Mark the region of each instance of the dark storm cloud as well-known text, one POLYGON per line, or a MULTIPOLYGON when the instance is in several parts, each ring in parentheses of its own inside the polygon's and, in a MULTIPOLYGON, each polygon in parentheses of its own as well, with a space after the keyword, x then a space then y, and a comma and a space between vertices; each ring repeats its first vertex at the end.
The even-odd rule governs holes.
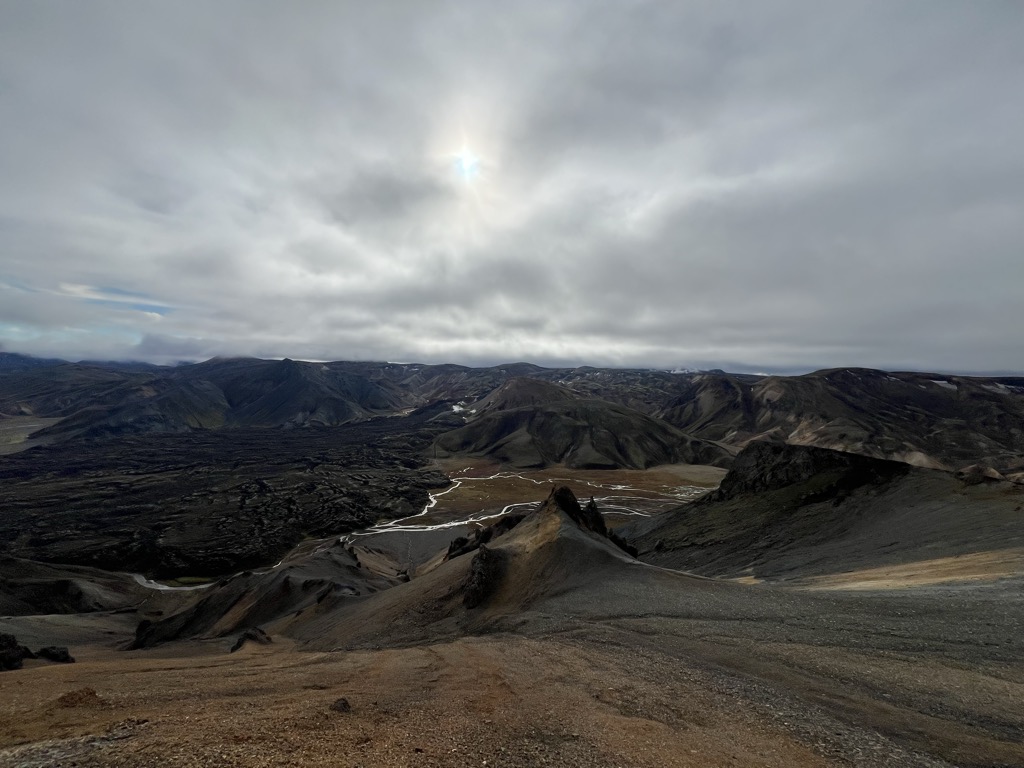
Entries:
POLYGON ((0 3, 0 338, 11 349, 73 357, 131 357, 167 361, 223 354, 494 363, 502 360, 656 366, 696 365, 788 370, 845 365, 978 371, 1023 369, 1024 216, 1024 102, 1015 96, 1024 77, 1024 10, 1012 3, 637 2, 537 2, 504 7, 459 3, 0 3), (464 179, 455 160, 463 150, 477 171, 464 179))

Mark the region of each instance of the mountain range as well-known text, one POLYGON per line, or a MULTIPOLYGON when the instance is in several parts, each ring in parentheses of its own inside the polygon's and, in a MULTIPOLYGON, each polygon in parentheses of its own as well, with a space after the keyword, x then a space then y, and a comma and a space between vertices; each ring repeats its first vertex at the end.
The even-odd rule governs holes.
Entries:
POLYGON ((479 368, 452 365, 240 359, 220 359, 169 368, 105 363, 67 363, 4 353, 0 355, 0 414, 60 420, 31 434, 32 443, 153 433, 172 433, 254 427, 283 428, 335 426, 406 413, 429 404, 448 403, 465 424, 437 441, 438 453, 492 456, 516 466, 548 466, 639 467, 678 461, 725 464, 752 440, 822 447, 951 471, 978 463, 1012 478, 1024 477, 1024 377, 974 377, 850 368, 825 370, 799 376, 760 376, 714 372, 669 373, 664 371, 590 368, 548 369, 525 363, 479 368))

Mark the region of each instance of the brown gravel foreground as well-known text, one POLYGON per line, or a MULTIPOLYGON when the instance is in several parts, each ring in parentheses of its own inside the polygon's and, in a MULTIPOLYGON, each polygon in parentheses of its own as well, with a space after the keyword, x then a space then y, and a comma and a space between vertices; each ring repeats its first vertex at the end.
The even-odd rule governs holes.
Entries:
POLYGON ((75 665, 36 665, 0 676, 0 766, 35 766, 419 766, 754 766, 795 768, 834 765, 811 751, 752 706, 715 692, 685 663, 619 648, 591 647, 568 641, 500 636, 394 650, 324 653, 299 652, 282 641, 228 655, 220 645, 165 651, 122 653, 100 649, 75 665), (352 710, 338 713, 330 705, 345 697, 352 710))

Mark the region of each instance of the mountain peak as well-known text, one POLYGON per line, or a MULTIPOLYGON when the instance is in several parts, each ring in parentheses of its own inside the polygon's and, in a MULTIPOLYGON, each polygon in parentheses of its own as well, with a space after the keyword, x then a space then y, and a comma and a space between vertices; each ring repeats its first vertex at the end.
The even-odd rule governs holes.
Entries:
POLYGON ((508 380, 480 402, 476 407, 478 412, 486 410, 507 410, 521 407, 568 401, 579 399, 579 395, 563 386, 539 379, 526 377, 516 377, 508 380))
POLYGON ((539 514, 552 514, 558 511, 563 512, 580 527, 606 537, 608 532, 603 518, 597 508, 596 504, 592 499, 585 507, 581 506, 575 495, 569 487, 562 485, 553 488, 547 499, 538 511, 539 514))

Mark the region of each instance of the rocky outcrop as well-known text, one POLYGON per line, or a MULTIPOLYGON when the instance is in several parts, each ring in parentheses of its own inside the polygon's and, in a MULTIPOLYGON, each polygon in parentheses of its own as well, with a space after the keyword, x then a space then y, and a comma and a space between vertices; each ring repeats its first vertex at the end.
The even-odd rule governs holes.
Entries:
POLYGON ((247 629, 241 633, 228 652, 233 653, 239 650, 248 642, 254 643, 260 645, 265 645, 272 644, 272 639, 265 631, 258 627, 253 627, 247 629))
POLYGON ((577 525, 582 529, 589 531, 607 539, 624 552, 632 557, 637 556, 637 550, 629 543, 608 528, 602 515, 593 497, 588 502, 585 506, 581 506, 574 493, 567 486, 555 486, 537 513, 542 515, 560 512, 566 515, 577 525))
POLYGON ((876 483, 904 475, 911 470, 905 463, 875 459, 870 457, 820 448, 759 441, 751 443, 737 455, 729 472, 715 491, 707 497, 708 501, 734 498, 740 495, 770 491, 801 483, 827 475, 835 478, 834 485, 828 488, 822 488, 820 492, 826 496, 847 491, 862 485, 876 483))
POLYGON ((966 485, 976 485, 984 483, 992 483, 1006 480, 1007 478, 999 472, 993 468, 977 464, 973 464, 957 471, 956 476, 966 485))
POLYGON ((813 447, 757 442, 742 451, 718 490, 690 504, 624 527, 621 534, 640 551, 640 558, 653 564, 715 576, 752 576, 762 578, 796 578, 910 561, 956 556, 985 549, 993 550, 1024 546, 1024 521, 1019 512, 1024 500, 1024 491, 1009 483, 989 478, 972 485, 947 472, 912 467, 906 464, 813 447))
POLYGON ((460 536, 453 540, 450 544, 444 559, 448 560, 474 551, 511 530, 525 518, 526 514, 512 514, 502 517, 494 523, 490 525, 472 532, 468 537, 460 536))
POLYGON ((607 536, 607 528, 603 518, 597 509, 596 504, 592 498, 586 507, 581 507, 576 497, 567 486, 558 486, 553 489, 541 509, 541 513, 548 512, 557 509, 565 513, 582 528, 589 530, 601 536, 607 536))
POLYGON ((68 648, 63 646, 49 646, 40 649, 36 654, 39 658, 59 663, 74 663, 75 659, 71 655, 68 648))
POLYGON ((71 656, 68 648, 61 646, 52 646, 44 647, 33 653, 29 648, 18 643, 17 639, 14 635, 6 633, 0 633, 0 671, 21 669, 25 659, 41 659, 61 663, 72 663, 76 660, 71 656))
POLYGON ((18 643, 17 638, 13 635, 4 633, 0 633, 0 670, 13 670, 20 669, 26 656, 26 649, 18 643))
POLYGON ((489 549, 486 545, 481 545, 471 563, 470 570, 463 591, 463 603, 466 608, 471 609, 476 608, 483 604, 497 591, 506 569, 509 554, 500 550, 489 549))

